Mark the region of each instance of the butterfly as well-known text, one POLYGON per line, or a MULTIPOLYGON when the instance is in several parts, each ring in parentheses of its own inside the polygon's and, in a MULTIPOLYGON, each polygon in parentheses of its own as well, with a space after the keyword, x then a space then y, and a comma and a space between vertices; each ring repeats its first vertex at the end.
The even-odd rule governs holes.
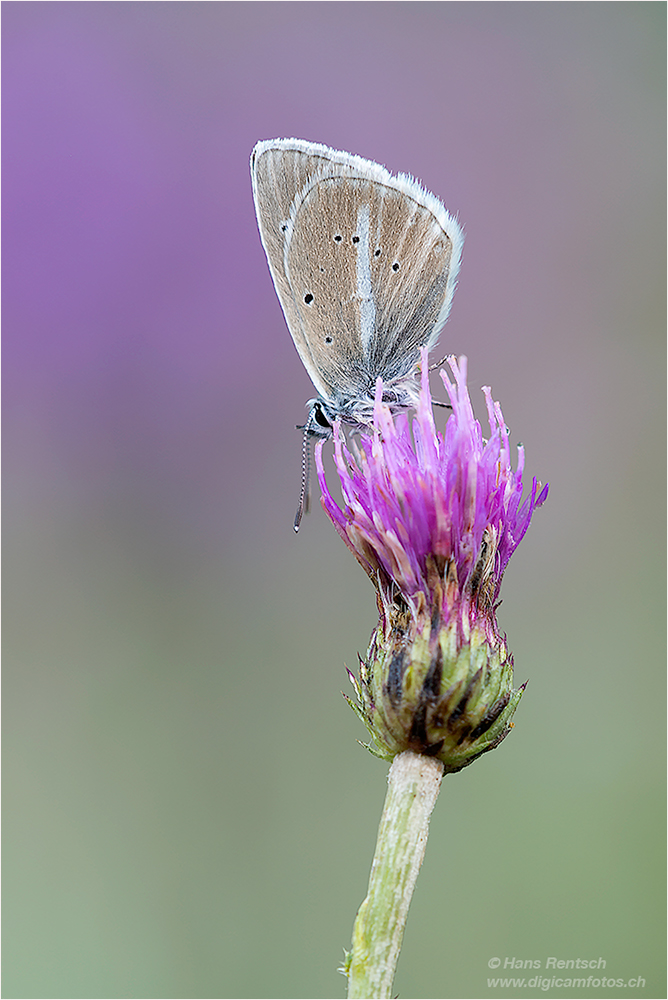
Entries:
POLYGON ((439 199, 406 174, 394 175, 375 162, 319 144, 297 139, 275 139, 258 142, 251 155, 252 187, 259 229, 273 281, 293 342, 319 395, 310 404, 303 437, 328 436, 337 417, 357 428, 368 427, 372 419, 377 379, 382 378, 384 401, 396 410, 417 404, 417 376, 421 348, 432 350, 449 313, 461 259, 464 232, 439 199))

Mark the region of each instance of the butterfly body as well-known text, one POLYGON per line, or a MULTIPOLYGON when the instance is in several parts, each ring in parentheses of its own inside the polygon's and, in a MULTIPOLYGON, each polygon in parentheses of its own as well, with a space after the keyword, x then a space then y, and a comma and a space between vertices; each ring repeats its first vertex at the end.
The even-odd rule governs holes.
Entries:
POLYGON ((326 146, 295 139, 277 139, 257 143, 251 158, 253 192, 260 233, 274 283, 293 341, 317 391, 319 399, 312 401, 307 428, 311 434, 324 434, 337 416, 352 425, 365 426, 371 422, 377 379, 382 378, 385 400, 394 408, 413 406, 417 398, 416 375, 421 347, 433 348, 449 311, 460 261, 463 235, 459 225, 438 199, 405 174, 393 175, 376 163, 326 146))

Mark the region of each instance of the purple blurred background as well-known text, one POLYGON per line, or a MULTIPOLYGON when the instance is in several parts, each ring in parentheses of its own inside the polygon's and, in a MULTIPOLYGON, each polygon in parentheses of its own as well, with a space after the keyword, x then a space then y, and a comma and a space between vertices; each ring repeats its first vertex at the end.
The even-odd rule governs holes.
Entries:
POLYGON ((3 4, 4 161, 5 637, 5 996, 340 996, 345 984, 335 970, 365 890, 386 772, 354 743, 363 733, 338 693, 376 621, 372 591, 316 504, 297 538, 291 530, 299 486, 299 424, 312 389, 287 333, 256 229, 247 161, 256 140, 289 135, 329 144, 414 174, 458 215, 467 233, 459 285, 438 351, 467 354, 472 397, 483 415, 481 384, 491 384, 516 441, 526 445, 528 474, 551 480, 551 494, 509 569, 501 615, 521 680, 532 678, 512 736, 498 752, 452 782, 437 809, 423 877, 413 907, 395 989, 409 996, 485 996, 488 956, 607 955, 610 976, 646 975, 648 996, 662 995, 661 827, 664 575, 665 5, 657 3, 7 3, 3 4), (446 925, 448 960, 433 961, 446 925), (495 860, 521 856, 519 868, 495 860))

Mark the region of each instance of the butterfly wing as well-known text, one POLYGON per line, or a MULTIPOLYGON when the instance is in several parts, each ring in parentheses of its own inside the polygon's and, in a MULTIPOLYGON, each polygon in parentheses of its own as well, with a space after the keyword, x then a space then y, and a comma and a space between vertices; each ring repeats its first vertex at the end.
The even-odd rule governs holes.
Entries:
POLYGON ((464 238, 456 221, 435 197, 406 175, 393 176, 377 163, 299 140, 274 140, 257 144, 251 162, 257 218, 274 283, 295 345, 320 396, 342 411, 353 400, 372 399, 377 375, 387 383, 404 378, 415 366, 421 346, 433 347, 449 311, 464 238))

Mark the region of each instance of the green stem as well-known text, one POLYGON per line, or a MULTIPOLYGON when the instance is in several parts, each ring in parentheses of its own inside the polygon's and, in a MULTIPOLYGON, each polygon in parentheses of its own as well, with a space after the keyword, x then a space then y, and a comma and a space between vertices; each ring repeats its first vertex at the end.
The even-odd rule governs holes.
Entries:
POLYGON ((349 998, 389 998, 401 945, 410 902, 426 847, 430 817, 438 795, 444 768, 441 761, 405 750, 393 760, 388 777, 388 788, 370 875, 368 893, 359 910, 354 925, 352 950, 348 960, 349 998))

